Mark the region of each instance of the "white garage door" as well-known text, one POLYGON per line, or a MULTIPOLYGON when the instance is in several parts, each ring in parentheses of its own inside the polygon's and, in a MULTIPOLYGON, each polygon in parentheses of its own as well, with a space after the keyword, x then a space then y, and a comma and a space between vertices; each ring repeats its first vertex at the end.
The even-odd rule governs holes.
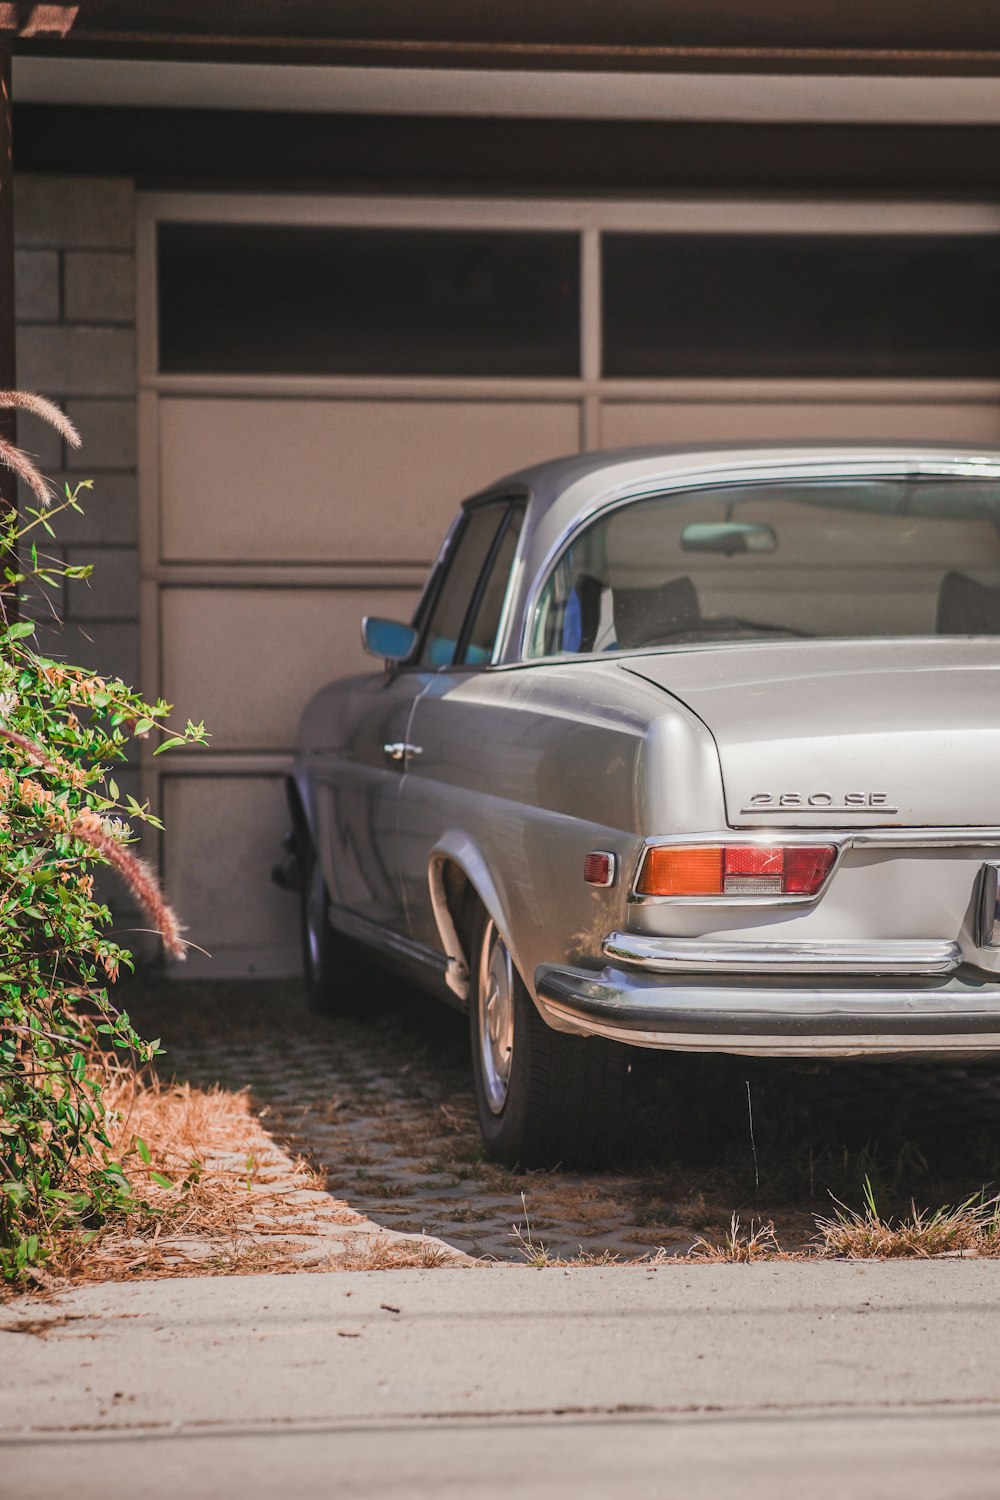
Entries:
POLYGON ((461 499, 505 472, 582 447, 749 438, 905 438, 1000 442, 1000 256, 994 248, 1000 212, 990 206, 802 207, 753 203, 637 205, 168 197, 141 199, 139 222, 143 681, 212 731, 212 750, 147 760, 145 794, 167 814, 163 863, 169 892, 198 947, 188 968, 222 974, 293 972, 297 965, 295 904, 268 881, 286 819, 281 788, 302 703, 325 680, 364 668, 357 627, 365 611, 407 617, 442 534, 461 499))

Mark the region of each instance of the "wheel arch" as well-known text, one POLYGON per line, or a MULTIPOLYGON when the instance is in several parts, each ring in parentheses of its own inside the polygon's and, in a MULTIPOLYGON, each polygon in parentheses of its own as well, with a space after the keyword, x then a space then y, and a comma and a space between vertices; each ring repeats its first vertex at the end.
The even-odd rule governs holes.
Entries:
POLYGON ((516 948, 510 940, 510 926, 505 905, 481 850, 467 833, 452 830, 440 840, 431 853, 428 864, 428 878, 432 907, 440 939, 448 961, 445 978, 449 988, 465 1003, 469 1001, 473 955, 470 951, 468 924, 468 897, 470 893, 478 900, 502 936, 517 965, 516 948))
POLYGON ((305 835, 315 848, 317 843, 316 834, 317 825, 314 794, 308 778, 304 772, 296 768, 287 774, 284 781, 286 799, 294 835, 298 841, 305 835))

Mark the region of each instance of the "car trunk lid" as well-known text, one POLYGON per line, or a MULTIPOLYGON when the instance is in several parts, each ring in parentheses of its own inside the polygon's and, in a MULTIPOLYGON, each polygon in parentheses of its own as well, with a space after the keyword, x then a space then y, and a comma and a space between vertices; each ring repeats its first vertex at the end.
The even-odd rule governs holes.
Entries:
POLYGON ((718 745, 729 823, 733 826, 1000 826, 1000 642, 980 639, 738 643, 643 653, 620 665, 683 702, 707 725, 718 745))

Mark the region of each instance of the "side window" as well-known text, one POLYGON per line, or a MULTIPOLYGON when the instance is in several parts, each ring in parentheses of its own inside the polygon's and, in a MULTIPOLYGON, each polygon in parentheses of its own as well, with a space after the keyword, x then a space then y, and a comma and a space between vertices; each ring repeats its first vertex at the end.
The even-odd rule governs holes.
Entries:
POLYGON ((498 631, 524 515, 523 506, 512 509, 496 548, 469 627, 461 660, 465 665, 478 666, 487 664, 491 659, 498 631))
POLYGON ((455 538, 436 597, 431 604, 420 659, 420 664, 434 668, 448 667, 454 663, 465 619, 500 527, 509 506, 505 500, 477 507, 471 511, 455 538))

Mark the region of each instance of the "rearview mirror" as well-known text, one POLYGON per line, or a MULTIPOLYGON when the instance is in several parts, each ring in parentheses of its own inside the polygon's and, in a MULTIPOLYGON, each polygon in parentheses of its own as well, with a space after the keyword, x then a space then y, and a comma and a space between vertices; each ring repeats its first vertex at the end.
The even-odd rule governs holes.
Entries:
POLYGON ((417 644, 417 632, 409 625, 382 618, 365 616, 362 621, 362 644, 368 654, 388 662, 402 662, 409 658, 417 644))
POLYGON ((681 546, 683 551, 721 553, 727 555, 750 552, 771 552, 777 549, 777 536, 770 526, 760 523, 723 521, 719 522, 691 522, 683 528, 681 534, 681 546))

